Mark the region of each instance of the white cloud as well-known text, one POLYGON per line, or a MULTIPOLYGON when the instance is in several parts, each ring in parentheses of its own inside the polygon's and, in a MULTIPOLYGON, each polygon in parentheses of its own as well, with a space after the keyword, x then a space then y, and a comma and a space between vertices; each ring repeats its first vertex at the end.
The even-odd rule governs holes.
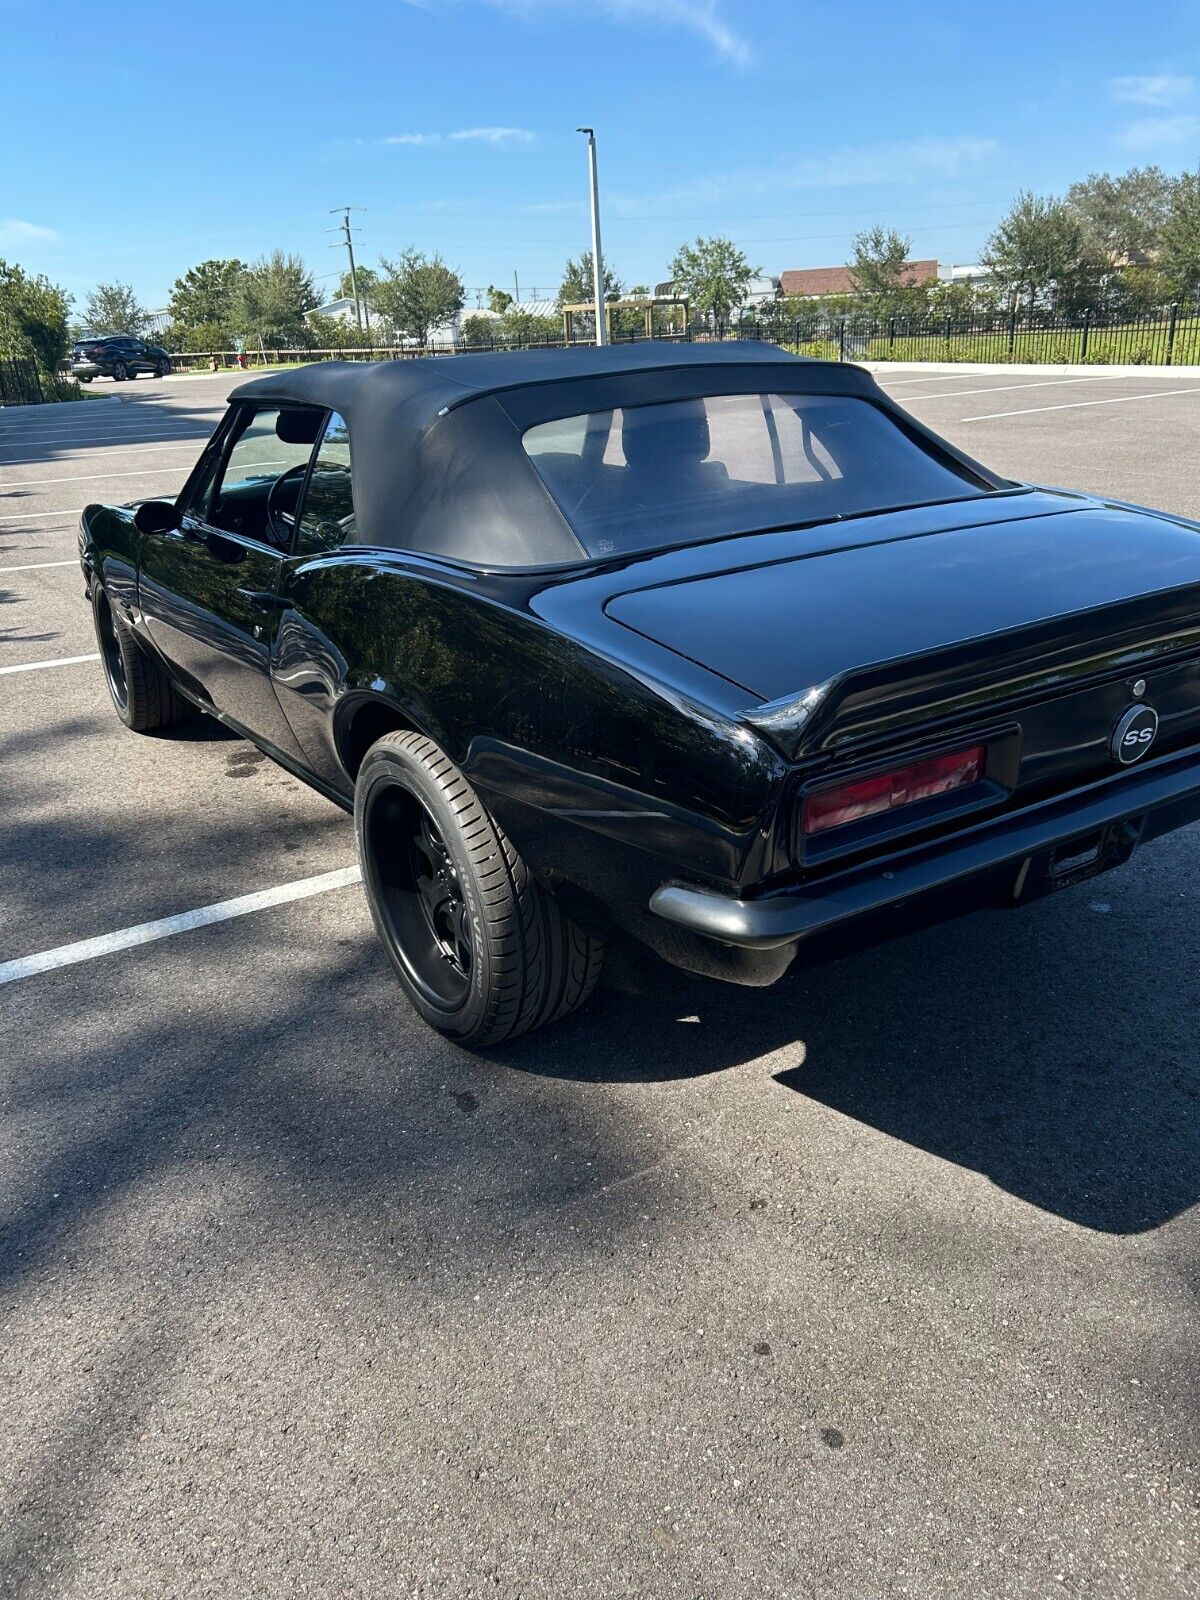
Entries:
POLYGON ((455 141, 477 141, 486 143, 494 147, 530 143, 534 141, 534 134, 530 131, 522 128, 508 127, 475 127, 456 130, 450 133, 449 138, 455 141))
POLYGON ((696 204, 718 203, 749 194, 771 194, 795 190, 917 183, 932 177, 943 179, 958 177, 978 167, 999 148, 994 139, 979 136, 927 137, 872 146, 844 147, 791 162, 715 174, 661 193, 648 195, 609 195, 608 212, 629 217, 649 216, 696 204))
MULTIPOLYGON (((600 15, 619 23, 646 23, 654 26, 686 31, 698 35, 708 43, 719 57, 738 65, 745 65, 750 59, 750 45, 721 15, 717 0, 476 0, 495 10, 528 19, 553 13, 574 14, 584 30, 600 15)), ((405 0, 414 9, 429 11, 433 9, 432 0, 405 0)))
POLYGON ((436 132, 410 132, 383 137, 370 142, 385 146, 430 147, 439 145, 446 141, 472 141, 485 143, 494 148, 533 143, 535 135, 527 129, 504 127, 479 127, 453 130, 447 134, 436 132))
POLYGON ((31 243, 50 242, 57 240, 60 236, 57 230, 20 219, 3 217, 0 221, 0 246, 12 246, 31 243))
POLYGON ((1165 73, 1161 74, 1124 76, 1111 79, 1109 85, 1111 97, 1120 102, 1165 107, 1176 105, 1190 97, 1194 87, 1193 77, 1185 75, 1165 73))
POLYGON ((1118 136, 1119 142, 1130 150, 1143 151, 1186 143, 1200 139, 1200 114, 1183 114, 1178 116, 1141 119, 1127 125, 1118 136))

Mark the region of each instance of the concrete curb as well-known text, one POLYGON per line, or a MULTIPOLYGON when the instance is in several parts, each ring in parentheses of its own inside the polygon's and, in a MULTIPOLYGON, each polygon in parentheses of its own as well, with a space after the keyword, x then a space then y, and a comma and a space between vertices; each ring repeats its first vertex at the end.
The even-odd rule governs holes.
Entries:
POLYGON ((924 373, 931 376, 952 375, 974 376, 1011 375, 1019 376, 1112 377, 1193 377, 1200 381, 1200 367, 1179 365, 1119 365, 1032 363, 984 363, 873 361, 856 363, 876 375, 889 372, 924 373))

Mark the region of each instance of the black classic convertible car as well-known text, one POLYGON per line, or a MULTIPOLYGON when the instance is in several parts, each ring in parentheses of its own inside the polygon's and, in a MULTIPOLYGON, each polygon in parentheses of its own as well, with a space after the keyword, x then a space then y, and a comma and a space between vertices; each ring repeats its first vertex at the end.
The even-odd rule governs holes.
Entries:
POLYGON ((176 500, 85 509, 80 550, 112 701, 127 727, 149 731, 204 710, 354 814, 363 880, 378 932, 411 1002, 432 1025, 458 1040, 492 1044, 566 1015, 590 994, 614 926, 689 970, 757 986, 777 980, 797 955, 887 935, 970 907, 1018 905, 1123 862, 1139 843, 1200 816, 1200 525, 1108 500, 1005 481, 920 426, 858 368, 792 358, 766 345, 664 345, 312 366, 243 384, 176 500))

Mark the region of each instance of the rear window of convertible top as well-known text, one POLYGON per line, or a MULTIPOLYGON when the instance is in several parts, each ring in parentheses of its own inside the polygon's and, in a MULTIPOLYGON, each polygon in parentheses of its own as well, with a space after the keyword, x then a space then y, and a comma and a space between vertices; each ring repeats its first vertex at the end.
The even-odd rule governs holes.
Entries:
POLYGON ((964 468, 931 453, 871 401, 845 396, 765 393, 717 396, 592 412, 531 426, 523 434, 524 447, 553 498, 589 555, 596 557, 704 541, 733 534, 981 494, 986 488, 964 468))

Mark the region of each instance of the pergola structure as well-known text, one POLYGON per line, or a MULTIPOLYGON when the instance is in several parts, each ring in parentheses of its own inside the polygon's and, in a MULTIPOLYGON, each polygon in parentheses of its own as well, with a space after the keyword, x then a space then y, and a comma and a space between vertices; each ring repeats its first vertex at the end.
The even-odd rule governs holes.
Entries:
MULTIPOLYGON (((688 298, 684 296, 646 296, 605 301, 606 330, 611 341, 613 332, 612 317, 613 311, 634 310, 643 313, 645 337, 651 339, 655 337, 654 324, 654 312, 662 308, 678 308, 682 310, 682 327, 677 331, 686 332, 688 327, 688 298)), ((562 309, 565 341, 569 344, 575 341, 575 318, 580 315, 595 316, 595 302, 590 301, 564 305, 562 309)))

